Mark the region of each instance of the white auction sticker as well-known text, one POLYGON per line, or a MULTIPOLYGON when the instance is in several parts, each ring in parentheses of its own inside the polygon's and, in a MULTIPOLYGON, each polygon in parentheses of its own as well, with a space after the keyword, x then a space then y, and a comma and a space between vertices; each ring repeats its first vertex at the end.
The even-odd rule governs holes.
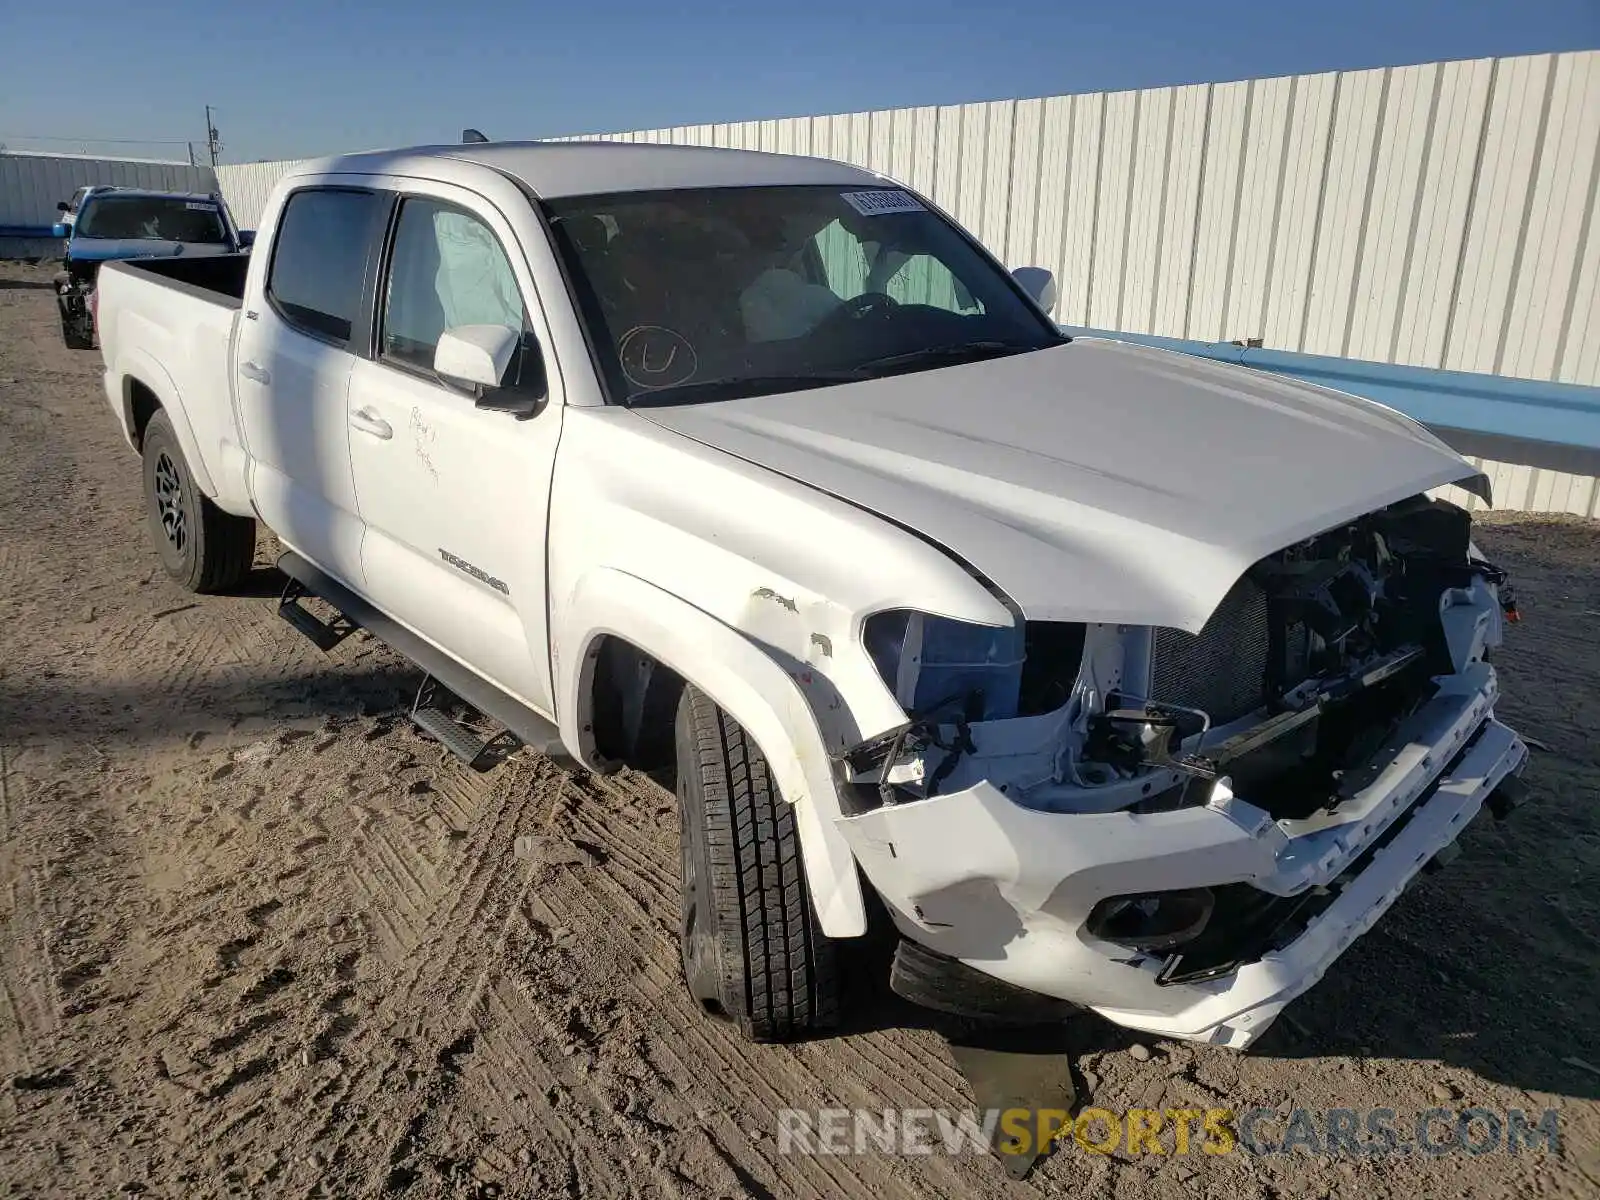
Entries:
POLYGON ((215 205, 202 202, 192 202, 185 202, 185 210, 191 210, 209 212, 216 212, 217 210, 215 205))
POLYGON ((843 199, 862 215, 873 216, 897 213, 926 211, 925 207, 917 198, 906 191, 896 190, 873 190, 841 193, 843 199))

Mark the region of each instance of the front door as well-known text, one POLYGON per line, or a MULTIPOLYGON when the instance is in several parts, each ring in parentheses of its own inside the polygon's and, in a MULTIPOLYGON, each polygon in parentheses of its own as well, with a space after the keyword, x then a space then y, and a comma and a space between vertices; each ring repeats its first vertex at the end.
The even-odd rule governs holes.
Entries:
POLYGON ((365 338, 367 324, 361 314, 367 256, 377 240, 388 199, 375 191, 315 187, 291 192, 276 224, 271 244, 255 252, 270 255, 270 266, 260 292, 246 295, 234 358, 240 423, 250 456, 251 488, 261 517, 283 542, 346 583, 359 587, 362 528, 351 471, 346 399, 354 348, 365 338))
POLYGON ((352 366, 348 401, 351 459, 358 509, 365 526, 361 557, 368 592, 389 614, 546 716, 553 713, 548 647, 545 575, 546 522, 553 464, 562 413, 560 396, 545 394, 537 363, 539 323, 531 280, 510 229, 493 209, 461 188, 409 181, 403 194, 378 288, 376 353, 352 366), (432 370, 435 347, 446 328, 500 324, 523 335, 527 350, 513 360, 503 384, 539 392, 543 404, 531 418, 480 409, 471 393, 442 381, 432 370))

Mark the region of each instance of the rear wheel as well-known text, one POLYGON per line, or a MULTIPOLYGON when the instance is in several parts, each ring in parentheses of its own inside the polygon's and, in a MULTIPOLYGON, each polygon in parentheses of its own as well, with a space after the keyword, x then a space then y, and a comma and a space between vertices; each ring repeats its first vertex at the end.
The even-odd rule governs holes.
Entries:
POLYGON ((793 809, 774 788, 763 755, 743 729, 705 695, 689 685, 683 689, 676 716, 677 790, 681 808, 682 960, 689 991, 705 1010, 729 1019, 752 1041, 788 1041, 838 1024, 840 983, 835 943, 820 931, 805 881, 793 809))
POLYGON ((250 569, 254 554, 255 528, 253 520, 224 513, 197 489, 167 415, 159 410, 150 420, 143 439, 144 485, 149 533, 168 575, 188 590, 201 593, 224 591, 236 585, 250 569))

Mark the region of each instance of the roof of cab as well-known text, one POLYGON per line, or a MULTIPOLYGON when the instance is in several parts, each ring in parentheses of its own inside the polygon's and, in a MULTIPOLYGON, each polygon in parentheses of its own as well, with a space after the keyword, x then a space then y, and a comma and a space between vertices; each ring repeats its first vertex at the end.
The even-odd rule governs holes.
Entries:
POLYGON ((514 177, 543 198, 683 188, 799 184, 883 185, 884 177, 847 164, 818 158, 719 148, 596 141, 545 142, 531 141, 431 146, 339 156, 301 164, 296 174, 345 173, 405 173, 421 159, 452 159, 484 165, 514 177))
POLYGON ((117 185, 96 185, 91 187, 83 202, 112 197, 153 198, 216 203, 219 197, 213 193, 186 192, 128 187, 117 185))

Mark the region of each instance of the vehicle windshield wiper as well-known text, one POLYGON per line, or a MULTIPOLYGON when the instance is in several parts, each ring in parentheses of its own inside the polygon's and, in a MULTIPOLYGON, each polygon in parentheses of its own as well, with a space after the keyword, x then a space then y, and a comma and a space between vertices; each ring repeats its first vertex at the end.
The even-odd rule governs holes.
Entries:
POLYGON ((860 374, 853 370, 846 370, 764 375, 739 375, 692 381, 633 394, 624 401, 626 407, 633 407, 770 394, 820 387, 860 380, 860 374))
POLYGON ((922 365, 951 365, 1040 348, 1031 343, 984 339, 930 347, 868 360, 858 365, 855 372, 859 375, 867 375, 886 368, 922 365))

